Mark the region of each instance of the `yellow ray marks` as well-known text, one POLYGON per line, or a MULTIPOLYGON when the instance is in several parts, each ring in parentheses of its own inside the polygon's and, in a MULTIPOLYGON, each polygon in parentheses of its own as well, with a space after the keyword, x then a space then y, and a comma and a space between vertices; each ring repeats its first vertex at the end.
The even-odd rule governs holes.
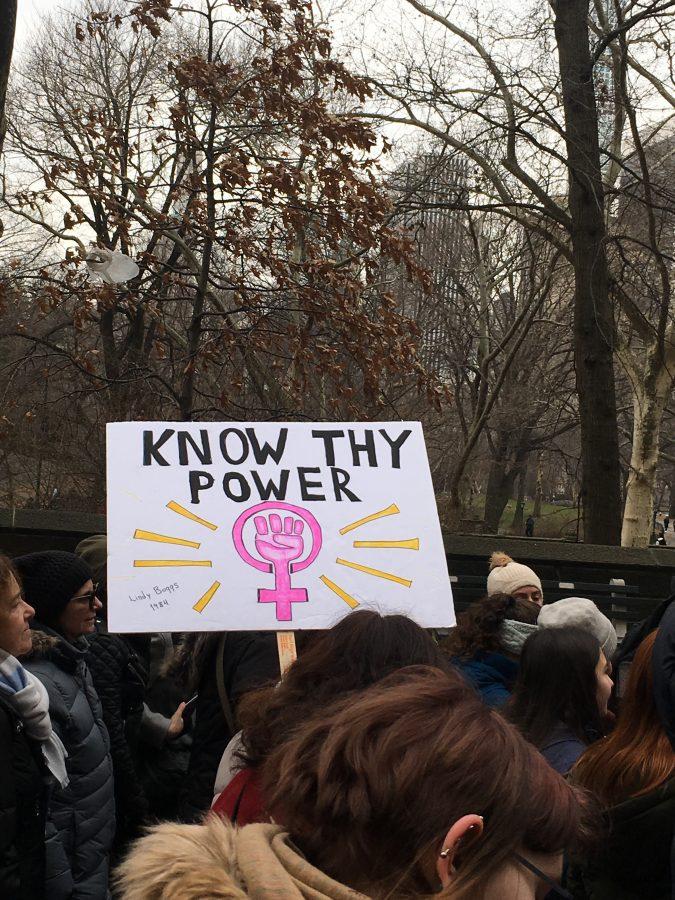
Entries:
POLYGON ((191 541, 186 539, 173 537, 139 529, 136 529, 133 536, 136 539, 189 547, 197 549, 201 546, 199 542, 191 541))
POLYGON ((167 508, 176 513, 213 531, 217 530, 218 526, 196 515, 174 501, 171 501, 167 504, 167 508))
POLYGON ((387 548, 400 549, 419 550, 420 543, 418 538, 413 539, 392 541, 385 540, 365 541, 354 541, 352 545, 356 548, 387 548))
POLYGON ((383 517, 398 514, 400 511, 398 507, 394 502, 388 507, 354 522, 340 529, 339 533, 343 535, 365 524, 383 517))
POLYGON ((324 574, 319 578, 325 585, 353 609, 357 608, 359 605, 358 601, 350 595, 335 583, 329 579, 324 574))
POLYGON ((200 613, 205 609, 221 585, 220 582, 216 581, 211 586, 197 602, 193 606, 194 610, 200 613))
POLYGON ((208 560, 201 560, 197 561, 189 560, 134 560, 134 567, 190 567, 194 566, 201 567, 212 567, 212 562, 208 560))
POLYGON ((374 576, 389 580, 407 587, 412 586, 412 581, 387 572, 342 559, 337 557, 336 563, 374 576))

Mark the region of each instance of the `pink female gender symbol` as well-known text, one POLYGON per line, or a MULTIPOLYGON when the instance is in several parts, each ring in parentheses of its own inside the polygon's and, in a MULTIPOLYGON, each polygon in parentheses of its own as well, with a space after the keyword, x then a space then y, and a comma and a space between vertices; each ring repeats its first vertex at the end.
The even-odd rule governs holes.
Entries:
POLYGON ((292 621, 292 603, 308 601, 307 589, 291 587, 291 574, 308 568, 317 557, 322 545, 322 534, 320 525, 313 515, 306 509, 280 501, 267 501, 250 508, 238 517, 233 528, 233 542, 237 552, 244 562, 262 572, 274 572, 275 588, 258 588, 258 603, 276 602, 276 616, 278 621, 292 621), (244 524, 253 516, 256 529, 255 547, 262 560, 252 556, 244 544, 243 535, 244 524), (305 559, 298 561, 304 550, 305 544, 303 533, 305 524, 309 526, 312 538, 311 550, 305 559), (284 510, 292 514, 282 519, 277 510, 284 510))

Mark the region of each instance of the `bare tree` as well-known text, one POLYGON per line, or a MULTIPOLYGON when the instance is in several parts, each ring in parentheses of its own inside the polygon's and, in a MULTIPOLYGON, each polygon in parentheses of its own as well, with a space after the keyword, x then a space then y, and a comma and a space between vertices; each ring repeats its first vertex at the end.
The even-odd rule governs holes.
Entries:
POLYGON ((0 7, 0 156, 2 152, 6 131, 6 117, 5 110, 7 89, 12 58, 17 12, 17 0, 5 0, 0 7))

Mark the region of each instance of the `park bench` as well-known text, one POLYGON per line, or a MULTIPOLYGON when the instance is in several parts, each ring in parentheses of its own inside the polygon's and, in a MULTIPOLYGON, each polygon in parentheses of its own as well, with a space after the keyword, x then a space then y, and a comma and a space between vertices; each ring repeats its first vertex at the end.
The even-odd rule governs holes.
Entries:
MULTIPOLYGON (((642 596, 638 587, 633 585, 626 585, 623 579, 612 579, 609 583, 542 580, 543 593, 547 604, 566 597, 579 596, 591 599, 614 624, 620 638, 630 625, 643 619, 649 615, 663 598, 642 596)), ((485 596, 487 589, 486 576, 450 574, 456 612, 462 612, 474 601, 485 596)))

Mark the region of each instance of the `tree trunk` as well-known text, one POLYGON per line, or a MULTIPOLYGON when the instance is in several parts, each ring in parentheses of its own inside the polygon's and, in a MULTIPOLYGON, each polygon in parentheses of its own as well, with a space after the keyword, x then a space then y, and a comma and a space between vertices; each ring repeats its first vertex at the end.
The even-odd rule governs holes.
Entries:
POLYGON ((543 464, 542 455, 540 451, 537 458, 537 466, 536 483, 535 496, 532 515, 535 519, 541 517, 541 511, 543 495, 543 464))
POLYGON ((574 343, 581 432, 582 486, 585 541, 592 543, 619 544, 621 525, 620 469, 613 357, 613 319, 609 293, 605 238, 604 201, 598 137, 598 119, 591 63, 588 22, 589 0, 554 0, 555 27, 565 118, 569 181, 569 204, 575 285, 574 343))
POLYGON ((5 106, 7 88, 12 56, 16 22, 17 6, 17 0, 4 0, 0 5, 0 154, 1 156, 6 129, 5 106))
POLYGON ((518 535, 522 535, 523 531, 525 492, 525 487, 527 475, 527 464, 525 463, 520 470, 518 480, 518 494, 513 518, 511 526, 512 533, 518 535))
POLYGON ((506 461, 499 459, 494 459, 490 466, 486 491, 484 514, 485 529, 486 533, 498 534, 500 522, 507 504, 511 496, 516 473, 514 470, 508 471, 506 461))
POLYGON ((622 530, 622 547, 648 547, 653 525, 655 480, 659 454, 660 431, 662 419, 672 386, 672 380, 665 367, 653 379, 645 378, 643 385, 634 385, 634 416, 632 449, 622 530))

